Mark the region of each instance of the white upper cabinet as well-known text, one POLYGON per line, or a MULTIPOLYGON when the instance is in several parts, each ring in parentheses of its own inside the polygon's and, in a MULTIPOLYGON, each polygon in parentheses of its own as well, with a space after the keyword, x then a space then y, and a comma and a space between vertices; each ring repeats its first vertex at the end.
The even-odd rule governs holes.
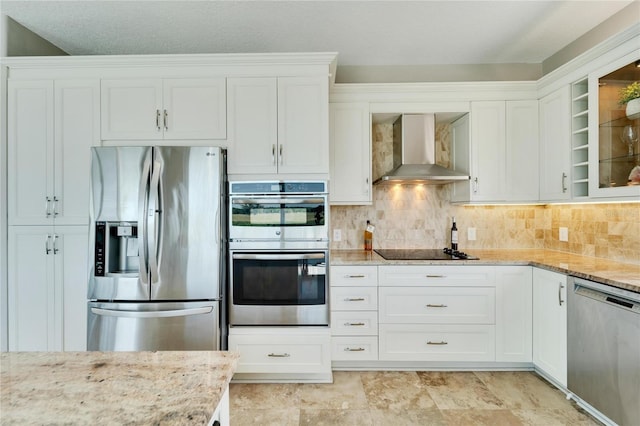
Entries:
POLYGON ((330 204, 357 205, 372 204, 371 165, 371 126, 369 108, 367 103, 361 102, 359 103, 338 103, 330 104, 330 200, 330 204))
POLYGON ((278 157, 278 143, 277 78, 228 78, 227 83, 228 101, 227 105, 228 113, 228 173, 277 173, 278 157))
POLYGON ((183 79, 136 79, 102 80, 101 85, 102 89, 101 104, 102 109, 101 134, 103 140, 141 140, 168 139, 173 140, 188 139, 226 139, 226 86, 224 78, 185 78, 183 79))
POLYGON ((538 103, 534 99, 524 101, 479 101, 471 103, 470 124, 470 134, 466 132, 464 117, 453 124, 453 166, 456 171, 468 173, 472 180, 454 183, 452 191, 452 202, 489 202, 538 201, 538 193, 537 141, 538 135, 538 103))
POLYGON ((505 102, 501 101, 471 102, 471 180, 472 188, 471 201, 496 201, 505 199, 505 155, 506 147, 505 124, 505 102))
POLYGON ((100 145, 99 132, 99 80, 31 80, 9 81, 8 85, 8 142, 8 212, 10 225, 67 225, 88 224, 90 146, 100 145))
POLYGON ((506 183, 506 201, 535 201, 539 199, 538 158, 538 100, 525 100, 523 101, 506 101, 506 183))
POLYGON ((227 104, 229 125, 228 145, 228 173, 233 174, 329 174, 328 111, 328 79, 324 77, 269 77, 265 78, 228 78, 228 100, 227 104))
POLYGON ((571 161, 570 157, 571 139, 571 106, 570 87, 567 85, 540 99, 539 104, 540 154, 539 158, 540 200, 545 201, 562 201, 571 199, 570 183, 571 179, 570 173, 571 161))

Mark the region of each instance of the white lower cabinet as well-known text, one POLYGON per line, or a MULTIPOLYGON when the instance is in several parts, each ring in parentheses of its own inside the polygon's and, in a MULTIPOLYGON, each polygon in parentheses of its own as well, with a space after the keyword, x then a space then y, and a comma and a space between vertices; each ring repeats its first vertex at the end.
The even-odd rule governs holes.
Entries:
POLYGON ((38 226, 10 226, 8 240, 9 248, 8 253, 9 347, 9 351, 80 351, 86 349, 86 322, 87 248, 88 231, 86 226, 62 226, 58 227, 38 226))
POLYGON ((399 361, 495 361, 495 329, 493 325, 466 325, 400 324, 380 324, 379 354, 380 360, 399 361))
POLYGON ((351 265, 347 266, 332 266, 330 270, 331 296, 331 331, 332 361, 374 361, 378 359, 378 305, 377 266, 351 265))
POLYGON ((330 267, 331 297, 331 357, 335 367, 392 366, 394 362, 406 368, 408 362, 455 362, 492 364, 505 368, 511 366, 530 367, 537 354, 541 361, 535 365, 546 372, 549 368, 544 366, 556 358, 552 354, 556 337, 545 338, 539 333, 546 333, 550 336, 566 335, 566 323, 559 323, 558 330, 542 332, 542 327, 549 327, 557 320, 557 316, 545 317, 541 308, 534 314, 536 299, 539 305, 543 293, 547 300, 552 289, 556 299, 564 288, 558 286, 558 277, 529 266, 415 265, 339 265, 330 267), (536 273, 554 289, 535 288, 536 273), (534 320, 537 328, 536 343, 542 346, 534 352, 534 320))
POLYGON ((497 268, 496 293, 496 362, 532 362, 532 341, 533 325, 532 302, 532 266, 502 266, 497 268))
POLYGON ((566 275, 538 268, 533 268, 533 362, 535 367, 551 379, 563 386, 567 387, 567 308, 566 304, 567 296, 567 279, 566 275))
POLYGON ((229 334, 229 350, 239 352, 240 358, 234 381, 260 381, 264 380, 275 381, 331 381, 330 333, 327 327, 231 327, 229 334))
POLYGON ((386 361, 495 361, 495 268, 490 266, 388 266, 379 266, 379 359, 386 361))

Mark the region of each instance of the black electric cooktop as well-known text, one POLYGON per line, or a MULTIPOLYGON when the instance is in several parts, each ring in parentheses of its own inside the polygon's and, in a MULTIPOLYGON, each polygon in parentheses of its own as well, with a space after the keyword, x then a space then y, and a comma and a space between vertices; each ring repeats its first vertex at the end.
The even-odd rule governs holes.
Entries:
POLYGON ((374 251, 387 260, 478 260, 479 258, 460 251, 444 248, 446 249, 375 249, 374 251))

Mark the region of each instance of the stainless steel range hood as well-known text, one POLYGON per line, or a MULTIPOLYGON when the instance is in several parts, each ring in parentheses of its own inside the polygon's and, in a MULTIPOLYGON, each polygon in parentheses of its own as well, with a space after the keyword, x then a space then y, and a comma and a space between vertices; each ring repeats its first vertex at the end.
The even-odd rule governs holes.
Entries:
POLYGON ((430 184, 444 184, 459 181, 470 180, 469 176, 435 164, 435 114, 403 114, 393 123, 393 169, 386 173, 373 183, 378 185, 391 184, 409 184, 413 183, 430 184))

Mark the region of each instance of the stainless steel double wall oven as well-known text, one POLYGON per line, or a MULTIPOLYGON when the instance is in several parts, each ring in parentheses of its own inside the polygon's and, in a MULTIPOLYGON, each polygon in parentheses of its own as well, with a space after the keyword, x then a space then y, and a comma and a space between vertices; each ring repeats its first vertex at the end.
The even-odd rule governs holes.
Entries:
POLYGON ((229 217, 230 283, 229 324, 233 326, 284 325, 298 326, 303 325, 325 326, 329 324, 329 298, 328 269, 329 257, 328 194, 326 181, 262 182, 230 182, 229 217))

